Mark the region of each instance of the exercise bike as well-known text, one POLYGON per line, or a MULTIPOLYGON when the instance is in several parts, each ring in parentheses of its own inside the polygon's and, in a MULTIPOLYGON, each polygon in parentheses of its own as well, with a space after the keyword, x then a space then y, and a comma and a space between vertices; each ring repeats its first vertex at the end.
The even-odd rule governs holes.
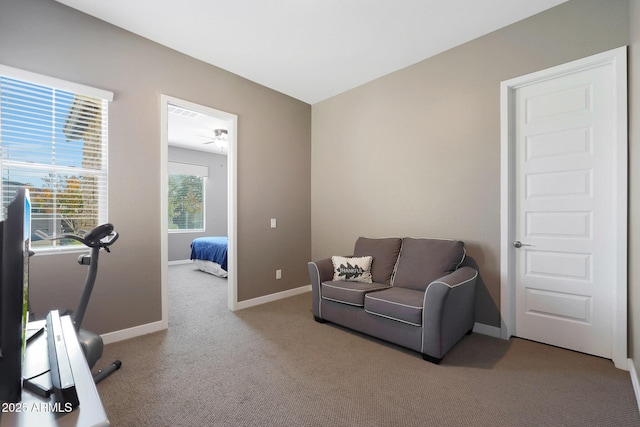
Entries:
MULTIPOLYGON (((101 336, 81 328, 82 324, 95 282, 97 274, 100 249, 110 252, 109 248, 119 237, 112 224, 106 223, 96 227, 82 236, 74 234, 65 234, 49 236, 39 230, 34 233, 43 239, 50 240, 71 239, 77 241, 90 248, 90 253, 78 256, 78 264, 89 266, 82 295, 77 309, 75 313, 68 311, 64 314, 72 314, 72 318, 78 339, 90 369, 94 367, 97 361, 101 358, 104 346, 101 336)), ((116 359, 112 364, 93 375, 94 383, 98 383, 121 367, 122 362, 116 359)))

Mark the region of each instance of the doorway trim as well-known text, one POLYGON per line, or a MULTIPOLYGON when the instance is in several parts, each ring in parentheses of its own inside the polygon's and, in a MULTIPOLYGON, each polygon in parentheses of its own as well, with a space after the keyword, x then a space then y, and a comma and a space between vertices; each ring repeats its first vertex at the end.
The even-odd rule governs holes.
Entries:
POLYGON ((228 275, 227 279, 228 293, 227 305, 229 310, 236 311, 238 307, 237 294, 237 147, 237 115, 166 95, 160 94, 161 134, 160 166, 161 192, 160 222, 161 232, 161 264, 162 322, 166 328, 168 324, 168 215, 167 185, 168 175, 167 167, 168 159, 168 108, 169 104, 181 107, 190 110, 229 121, 227 168, 228 187, 227 196, 227 222, 228 244, 228 275))
POLYGON ((613 170, 615 170, 613 200, 614 217, 618 219, 614 225, 616 232, 613 257, 615 262, 612 331, 612 360, 617 368, 628 370, 629 366, 627 351, 627 268, 628 164, 627 95, 627 46, 612 50, 554 67, 501 82, 501 233, 500 242, 501 338, 507 339, 516 333, 515 274, 515 250, 512 244, 515 239, 515 181, 516 177, 515 156, 515 126, 514 122, 515 92, 520 87, 582 70, 609 64, 613 66, 613 95, 615 100, 614 115, 614 159, 613 170))

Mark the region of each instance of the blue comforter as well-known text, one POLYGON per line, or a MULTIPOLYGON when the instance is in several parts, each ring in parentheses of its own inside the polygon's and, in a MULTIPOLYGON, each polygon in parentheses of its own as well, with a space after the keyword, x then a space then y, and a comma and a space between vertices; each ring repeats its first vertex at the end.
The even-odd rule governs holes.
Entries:
POLYGON ((228 238, 225 236, 217 236, 215 237, 203 237, 194 239, 191 244, 191 260, 197 259, 210 261, 218 263, 227 272, 227 256, 228 238))

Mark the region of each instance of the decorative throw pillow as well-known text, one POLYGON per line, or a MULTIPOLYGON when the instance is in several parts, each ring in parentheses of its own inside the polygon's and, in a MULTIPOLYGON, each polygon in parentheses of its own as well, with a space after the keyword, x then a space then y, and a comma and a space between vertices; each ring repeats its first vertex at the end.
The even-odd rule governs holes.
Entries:
POLYGON ((333 281, 355 281, 359 282, 372 283, 371 267, 372 261, 372 256, 354 257, 333 256, 331 259, 334 269, 333 281))

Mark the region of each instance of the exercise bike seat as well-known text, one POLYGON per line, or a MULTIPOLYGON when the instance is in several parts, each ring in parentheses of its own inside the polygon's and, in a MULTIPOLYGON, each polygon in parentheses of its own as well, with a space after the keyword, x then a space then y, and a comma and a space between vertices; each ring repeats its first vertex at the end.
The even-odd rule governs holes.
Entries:
POLYGON ((96 227, 83 236, 81 240, 82 243, 89 247, 95 247, 100 245, 102 239, 113 233, 114 227, 111 223, 106 223, 96 227))

